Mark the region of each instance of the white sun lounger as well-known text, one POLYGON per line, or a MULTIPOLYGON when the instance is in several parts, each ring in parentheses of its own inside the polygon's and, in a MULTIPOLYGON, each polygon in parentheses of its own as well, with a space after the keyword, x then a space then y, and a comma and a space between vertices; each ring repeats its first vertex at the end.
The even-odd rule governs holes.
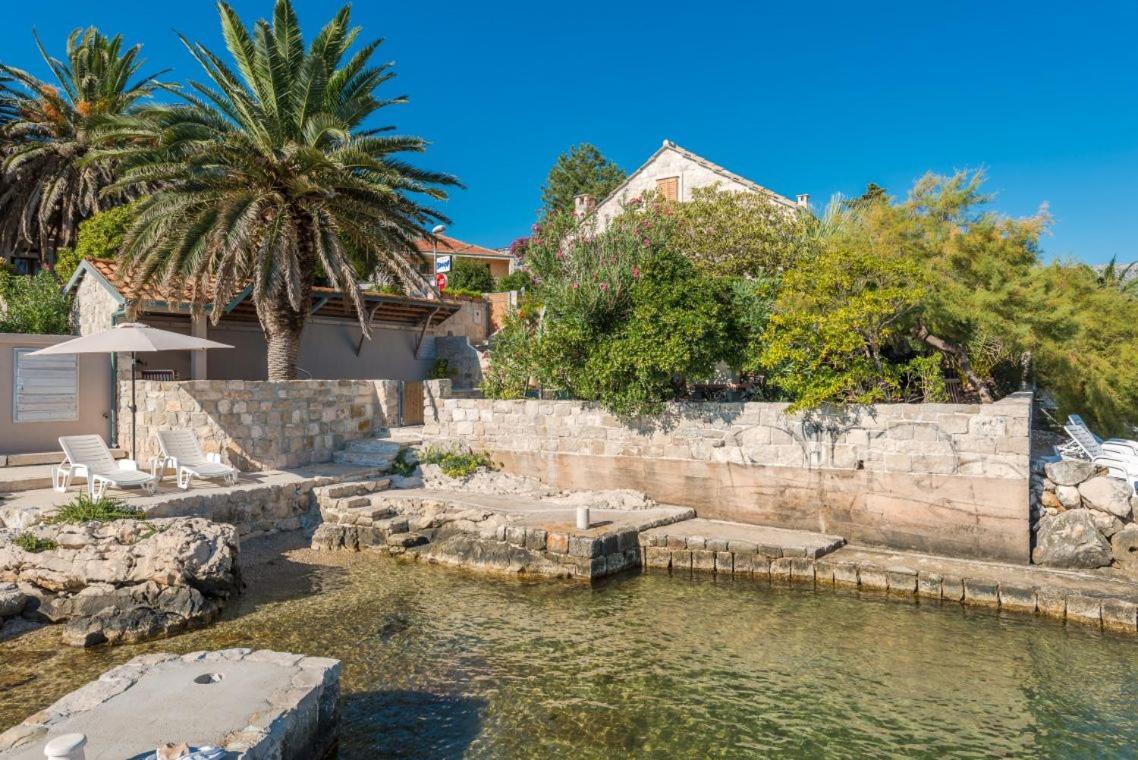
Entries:
POLYGON ((100 435, 82 435, 78 436, 62 436, 58 439, 65 456, 63 462, 52 469, 53 489, 64 493, 71 484, 73 477, 86 477, 88 495, 94 499, 101 498, 109 485, 118 488, 138 487, 148 494, 153 494, 157 487, 157 479, 151 475, 138 470, 132 460, 117 462, 100 435))
POLYGON ((1122 439, 1111 439, 1104 441, 1094 434, 1079 415, 1070 415, 1064 429, 1071 441, 1055 448, 1062 458, 1089 459, 1093 464, 1106 468, 1110 476, 1126 480, 1133 490, 1138 494, 1138 442, 1122 439))
POLYGON ((152 462, 152 473, 157 477, 171 467, 176 471, 178 488, 185 490, 189 488, 194 477, 202 479, 222 479, 228 485, 236 485, 239 473, 237 469, 221 463, 219 454, 204 454, 194 433, 188 430, 179 430, 160 431, 156 434, 162 454, 152 462))

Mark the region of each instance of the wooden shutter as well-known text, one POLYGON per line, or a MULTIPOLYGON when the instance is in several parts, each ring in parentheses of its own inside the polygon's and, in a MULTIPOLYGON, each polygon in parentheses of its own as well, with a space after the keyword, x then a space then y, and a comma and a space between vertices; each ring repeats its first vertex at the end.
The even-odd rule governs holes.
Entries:
POLYGON ((14 354, 13 422, 37 422, 71 420, 78 420, 78 356, 72 355, 29 356, 37 348, 15 348, 14 354))
POLYGON ((661 195, 665 201, 674 202, 678 200, 678 177, 662 178, 657 180, 657 190, 661 195))

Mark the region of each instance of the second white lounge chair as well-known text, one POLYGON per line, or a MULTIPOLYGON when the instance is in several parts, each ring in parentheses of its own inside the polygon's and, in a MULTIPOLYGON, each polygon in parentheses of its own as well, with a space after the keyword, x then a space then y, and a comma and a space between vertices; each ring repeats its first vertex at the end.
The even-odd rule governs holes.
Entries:
POLYGON ((74 476, 86 477, 88 494, 93 499, 101 498, 109 485, 119 488, 140 487, 146 494, 153 494, 157 488, 157 479, 152 475, 138 470, 133 460, 122 460, 118 463, 100 435, 81 435, 77 436, 61 436, 58 440, 65 457, 62 463, 53 468, 53 488, 60 493, 66 491, 74 476))
POLYGON ((207 455, 202 450, 194 433, 184 429, 161 431, 156 434, 161 452, 152 463, 152 473, 157 477, 171 467, 176 470, 178 487, 184 491, 189 488, 194 477, 202 479, 222 479, 226 485, 236 485, 239 473, 237 469, 221 463, 220 456, 216 454, 207 455))

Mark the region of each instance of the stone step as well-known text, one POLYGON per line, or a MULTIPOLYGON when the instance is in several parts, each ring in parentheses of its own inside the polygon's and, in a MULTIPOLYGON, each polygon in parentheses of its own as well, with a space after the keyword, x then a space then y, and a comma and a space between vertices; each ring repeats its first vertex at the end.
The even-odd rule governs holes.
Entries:
POLYGON ((695 518, 643 531, 640 536, 640 545, 681 550, 697 550, 705 553, 726 552, 745 554, 759 554, 771 559, 787 557, 803 557, 816 559, 836 550, 846 543, 843 537, 814 532, 699 518, 695 518))
POLYGON ((402 447, 402 443, 385 438, 368 438, 353 441, 349 443, 344 447, 343 451, 375 454, 395 458, 402 447))
POLYGON ((333 453, 333 461, 338 464, 345 464, 386 469, 392 465, 395 457, 365 451, 344 450, 333 453))
POLYGON ((388 490, 391 482, 390 478, 379 478, 371 480, 343 482, 324 487, 320 495, 334 500, 355 496, 365 496, 372 493, 388 490))

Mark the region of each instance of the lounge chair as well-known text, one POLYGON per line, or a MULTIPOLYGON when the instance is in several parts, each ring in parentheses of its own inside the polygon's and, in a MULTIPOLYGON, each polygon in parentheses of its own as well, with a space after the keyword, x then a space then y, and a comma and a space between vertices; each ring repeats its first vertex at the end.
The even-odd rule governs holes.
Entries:
POLYGON ((58 439, 65 456, 63 462, 52 469, 53 489, 63 493, 70 487, 73 477, 86 477, 88 494, 94 499, 101 498, 109 485, 118 488, 139 487, 147 494, 153 494, 157 488, 157 480, 154 476, 138 470, 133 460, 123 460, 118 463, 100 435, 81 435, 77 436, 62 436, 58 439))
POLYGON ((158 477, 165 474, 167 468, 173 467, 177 475, 177 486, 184 491, 189 488, 194 477, 202 479, 223 479, 226 485, 236 485, 239 472, 237 469, 221 463, 220 456, 216 454, 204 454, 194 433, 184 429, 157 432, 157 437, 161 453, 152 463, 152 474, 158 477))
POLYGON ((1126 480, 1134 491, 1138 494, 1138 442, 1124 439, 1111 439, 1104 441, 1094 434, 1079 415, 1070 415, 1064 428, 1071 440, 1055 448, 1062 458, 1071 459, 1086 459, 1097 465, 1107 469, 1110 476, 1126 480))

